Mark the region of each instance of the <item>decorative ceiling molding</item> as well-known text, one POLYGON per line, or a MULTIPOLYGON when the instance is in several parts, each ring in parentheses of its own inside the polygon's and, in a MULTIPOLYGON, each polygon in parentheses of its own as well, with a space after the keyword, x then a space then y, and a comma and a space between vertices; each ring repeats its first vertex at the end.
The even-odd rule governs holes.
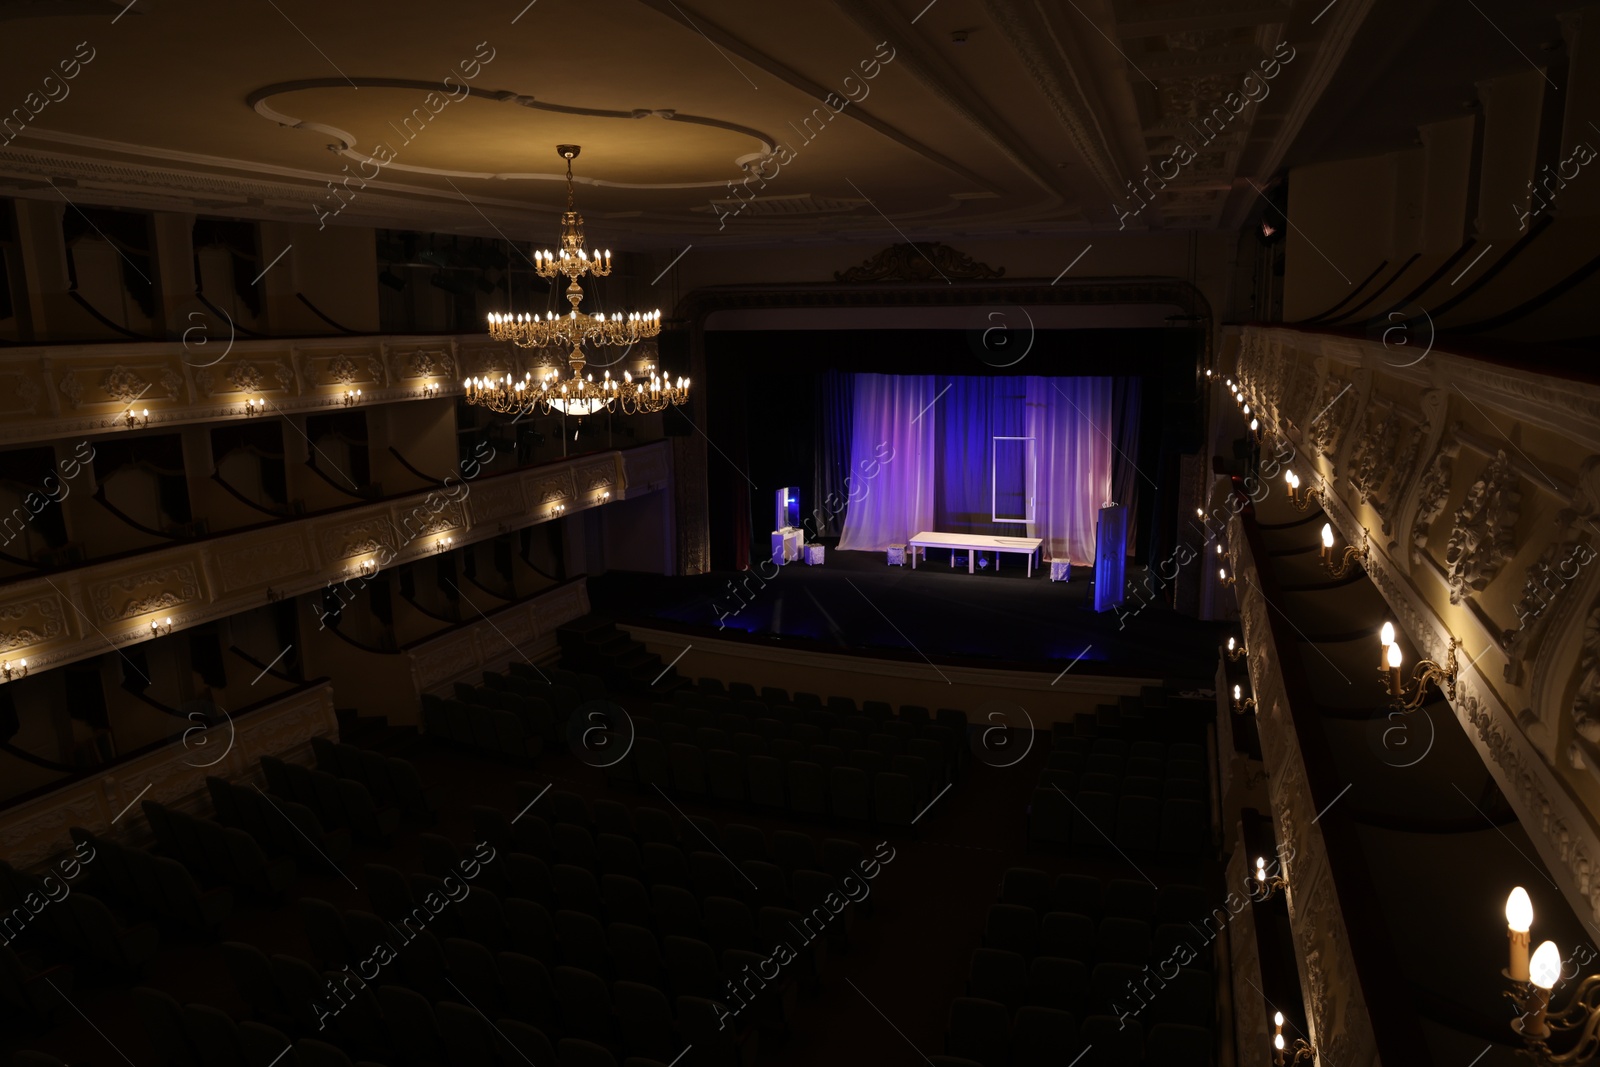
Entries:
MULTIPOLYGON (((996 110, 969 89, 967 81, 942 55, 903 32, 904 16, 886 0, 834 0, 839 10, 874 40, 894 40, 897 53, 895 65, 904 69, 948 108, 998 147, 1005 158, 1036 184, 1060 198, 1064 210, 1076 202, 1076 193, 1063 182, 1058 168, 1034 149, 1029 141, 996 110)), ((640 0, 653 6, 662 0, 640 0)), ((989 183, 978 183, 985 189, 989 183)))
MULTIPOLYGON (((447 169, 404 163, 394 159, 383 163, 356 149, 356 135, 333 126, 287 115, 268 104, 276 96, 305 89, 340 88, 352 82, 359 87, 438 90, 438 83, 397 78, 343 78, 309 79, 271 84, 251 93, 246 101, 258 115, 276 125, 312 131, 336 138, 340 146, 337 154, 357 163, 375 163, 387 170, 453 178, 493 180, 566 182, 565 171, 537 172, 493 172, 447 169)), ((650 118, 710 127, 748 136, 758 143, 760 152, 771 155, 779 142, 772 136, 749 127, 714 118, 684 114, 671 109, 607 110, 549 103, 508 91, 492 91, 466 86, 467 97, 497 103, 508 103, 540 111, 610 120, 637 121, 650 118)), ((574 175, 572 182, 598 187, 651 190, 668 189, 726 188, 726 175, 693 182, 661 183, 629 183, 574 175)))
MULTIPOLYGON (((1328 24, 1313 48, 1308 41, 1304 50, 1310 52, 1308 72, 1296 84, 1290 107, 1275 125, 1269 147, 1251 168, 1258 177, 1269 178, 1276 173, 1307 120, 1346 58, 1359 30, 1373 7, 1375 0, 1347 0, 1336 5, 1328 24)), ((1255 204, 1257 196, 1239 191, 1226 213, 1226 225, 1237 228, 1255 204)))
POLYGON ((984 7, 1051 108, 1081 159, 1111 197, 1121 195, 1125 178, 1118 154, 1105 130, 1101 127, 1095 105, 1104 101, 1091 100, 1089 91, 1076 74, 1077 63, 1072 62, 1075 42, 1057 31, 1046 8, 1035 0, 1024 13, 1020 5, 999 0, 984 0, 984 7), (1041 47, 1047 39, 1050 47, 1041 47))
MULTIPOLYGON (((637 0, 640 4, 705 38, 719 48, 733 53, 761 67, 763 71, 824 104, 831 95, 837 97, 837 91, 812 81, 792 68, 733 34, 701 12, 689 10, 675 0, 637 0)), ((887 123, 875 117, 860 105, 853 103, 843 111, 865 126, 984 190, 995 191, 993 183, 960 163, 919 142, 887 123)), ((897 31, 872 34, 872 41, 894 40, 898 50, 905 36, 897 31)), ((841 3, 841 10, 853 15, 853 10, 848 3, 841 3)), ((898 54, 894 65, 900 65, 905 62, 898 54)), ((1053 192, 1063 196, 1062 191, 1047 185, 1053 192)))

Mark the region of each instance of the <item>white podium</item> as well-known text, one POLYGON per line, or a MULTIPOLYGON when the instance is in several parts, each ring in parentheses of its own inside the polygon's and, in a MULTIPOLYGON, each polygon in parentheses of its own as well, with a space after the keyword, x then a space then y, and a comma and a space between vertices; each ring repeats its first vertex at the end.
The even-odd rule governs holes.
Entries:
POLYGON ((780 566, 799 559, 803 545, 804 531, 797 527, 788 527, 772 532, 772 560, 775 565, 780 566))

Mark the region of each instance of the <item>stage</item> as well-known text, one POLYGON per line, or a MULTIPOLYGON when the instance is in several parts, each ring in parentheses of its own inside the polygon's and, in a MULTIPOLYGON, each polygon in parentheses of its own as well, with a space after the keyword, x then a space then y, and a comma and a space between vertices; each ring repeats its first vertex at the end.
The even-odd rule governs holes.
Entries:
MULTIPOLYGON (((1178 616, 1157 599, 1141 609, 1133 599, 1121 611, 1093 612, 1093 568, 1075 565, 1069 582, 1050 582, 1047 568, 1027 578, 1019 560, 996 573, 993 565, 970 576, 963 566, 950 570, 944 553, 932 552, 918 568, 887 566, 882 552, 839 552, 830 544, 821 567, 792 562, 779 569, 766 560, 747 572, 674 577, 619 572, 589 578, 589 594, 594 610, 623 624, 764 645, 946 666, 1111 675, 1211 685, 1218 647, 1237 628, 1178 616)), ((1129 586, 1142 587, 1144 569, 1129 567, 1129 586)))

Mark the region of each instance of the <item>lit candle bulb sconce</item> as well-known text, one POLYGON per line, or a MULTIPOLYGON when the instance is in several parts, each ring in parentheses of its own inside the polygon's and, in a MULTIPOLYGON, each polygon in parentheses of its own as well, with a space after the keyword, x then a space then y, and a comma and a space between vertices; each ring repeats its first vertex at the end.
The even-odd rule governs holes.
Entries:
POLYGON ((1274 1038, 1274 1067, 1287 1067, 1291 1064, 1298 1064, 1304 1062, 1315 1062, 1316 1054, 1314 1048, 1302 1039, 1296 1039, 1294 1045, 1286 1046, 1282 1033, 1277 1033, 1274 1038))
POLYGON ((1253 441, 1259 444, 1264 436, 1264 432, 1258 418, 1252 418, 1249 425, 1249 430, 1253 441))
POLYGON ((1504 994, 1512 1001, 1518 1014, 1509 1025, 1523 1040, 1527 1056, 1536 1063, 1547 1065, 1578 1065, 1594 1062, 1600 1049, 1600 975, 1586 976, 1575 988, 1566 1007, 1551 1011, 1551 992, 1561 978, 1564 964, 1558 947, 1553 941, 1545 940, 1529 955, 1533 917, 1532 903, 1524 887, 1517 886, 1508 894, 1505 909, 1509 946, 1509 966, 1501 972, 1510 982, 1504 994), (1554 1037, 1563 1048, 1554 1051, 1548 1043, 1554 1037))
POLYGON ((1229 587, 1236 585, 1236 579, 1228 574, 1227 569, 1224 567, 1219 569, 1219 583, 1224 586, 1229 587))
POLYGON ((379 569, 377 561, 373 559, 362 560, 358 565, 357 572, 361 578, 371 578, 375 576, 379 569))
POLYGON ((1290 502, 1299 510, 1303 512, 1309 510, 1313 503, 1320 503, 1324 493, 1323 487, 1319 484, 1300 491, 1301 479, 1291 471, 1290 486, 1291 484, 1290 502))
POLYGON ((1370 543, 1368 531, 1363 527, 1363 539, 1360 549, 1353 545, 1346 546, 1338 563, 1333 561, 1333 549, 1335 537, 1331 523, 1324 523, 1321 533, 1321 562, 1332 578, 1341 579, 1348 575, 1352 566, 1359 562, 1364 567, 1369 559, 1370 543))
POLYGON ((441 387, 439 383, 430 381, 422 386, 422 393, 425 398, 435 398, 440 395, 441 387))
POLYGON ((26 658, 22 658, 15 666, 8 660, 0 661, 0 676, 7 682, 20 679, 28 674, 28 663, 26 658))
POLYGON ((172 631, 173 626, 171 617, 168 617, 163 620, 152 620, 150 623, 150 632, 152 637, 169 635, 172 631))
POLYGON ((1209 379, 1213 377, 1213 371, 1208 368, 1205 371, 1205 377, 1209 379))
POLYGON ((149 422, 149 412, 147 408, 136 412, 130 406, 121 417, 121 421, 128 430, 147 427, 149 422))
POLYGON ((1430 659, 1419 661, 1414 670, 1410 687, 1403 685, 1400 673, 1403 657, 1397 642, 1386 646, 1388 693, 1393 699, 1391 706, 1396 710, 1404 712, 1416 711, 1424 705, 1431 687, 1436 687, 1450 700, 1455 700, 1455 682, 1458 669, 1456 651, 1459 641, 1452 636, 1446 661, 1442 665, 1430 659))
POLYGON ((343 397, 343 403, 345 407, 354 406, 360 403, 362 398, 362 391, 358 389, 346 390, 343 397))
POLYGON ((450 551, 454 543, 453 537, 446 536, 438 539, 435 545, 435 552, 442 553, 450 551))
POLYGON ((1233 637, 1231 635, 1228 639, 1227 650, 1227 656, 1230 661, 1236 662, 1244 657, 1247 653, 1245 647, 1233 637))
POLYGON ((1395 643, 1396 632, 1392 623, 1387 621, 1381 626, 1380 635, 1381 649, 1378 670, 1382 672, 1387 672, 1390 666, 1389 659, 1389 647, 1395 643))
POLYGON ((265 402, 264 398, 251 398, 246 401, 243 410, 243 414, 248 417, 253 417, 258 416, 264 413, 265 406, 265 402))
POLYGON ((550 512, 551 516, 559 516, 567 510, 565 503, 555 503, 551 505, 550 512))
POLYGON ((1257 701, 1252 697, 1243 697, 1242 692, 1242 687, 1236 683, 1233 688, 1232 707, 1234 711, 1252 710, 1257 708, 1257 701))
MULTIPOLYGON (((1288 878, 1281 874, 1268 874, 1265 857, 1258 857, 1256 861, 1252 894, 1256 902, 1266 902, 1281 891, 1286 891, 1289 886, 1288 878)), ((1281 1037, 1281 1012, 1274 1017, 1281 1037)))

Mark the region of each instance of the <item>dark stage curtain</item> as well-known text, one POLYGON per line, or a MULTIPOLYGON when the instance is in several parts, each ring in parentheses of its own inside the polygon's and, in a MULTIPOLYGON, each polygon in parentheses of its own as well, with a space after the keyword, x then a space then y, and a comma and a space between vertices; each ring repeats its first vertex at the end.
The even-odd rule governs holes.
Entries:
POLYGON ((994 494, 1020 499, 1026 492, 1021 469, 1008 469, 1000 484, 991 486, 994 472, 993 440, 995 436, 1025 437, 1026 387, 1023 377, 963 377, 938 378, 935 408, 924 417, 934 417, 943 476, 935 483, 935 525, 944 532, 1023 536, 1026 532, 1022 523, 994 523, 994 494))
POLYGON ((801 521, 811 537, 838 537, 842 528, 849 495, 846 478, 849 473, 855 374, 831 369, 817 376, 815 390, 815 437, 816 445, 811 503, 801 521))
POLYGON ((1137 529, 1141 474, 1136 465, 1140 445, 1142 385, 1141 379, 1132 377, 1115 377, 1113 381, 1112 409, 1114 422, 1111 431, 1116 445, 1112 460, 1112 488, 1115 500, 1127 508, 1128 529, 1137 529))

